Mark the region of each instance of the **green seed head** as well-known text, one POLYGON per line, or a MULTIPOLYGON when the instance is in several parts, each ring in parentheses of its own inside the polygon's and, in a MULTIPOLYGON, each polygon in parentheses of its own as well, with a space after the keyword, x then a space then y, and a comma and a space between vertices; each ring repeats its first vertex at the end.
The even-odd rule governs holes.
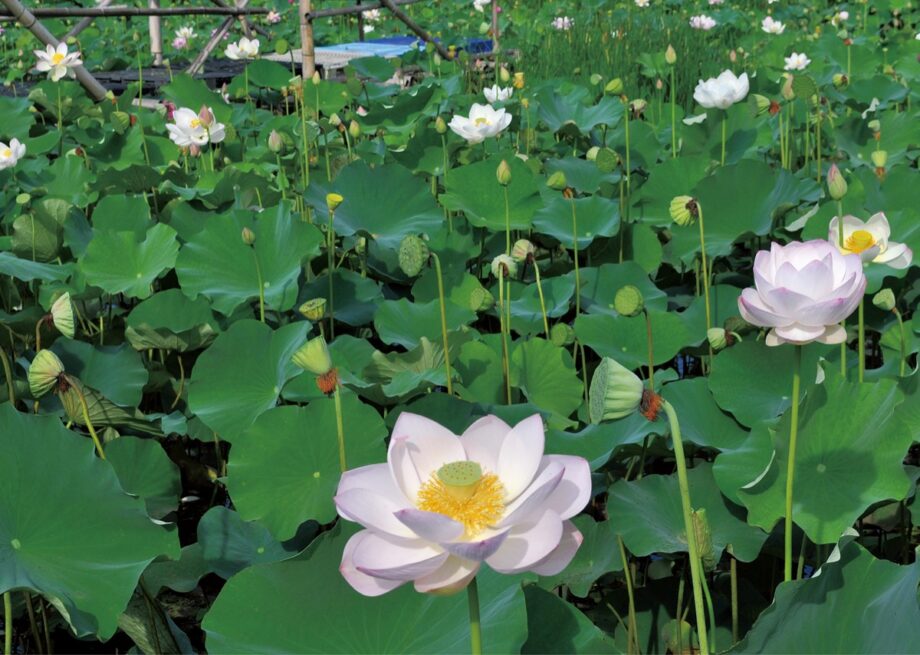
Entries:
POLYGON ((626 285, 617 290, 614 300, 614 308, 621 316, 632 317, 639 315, 644 310, 644 299, 640 290, 636 287, 632 285, 626 285))
POLYGON ((437 475, 440 481, 444 484, 453 487, 468 487, 477 483, 482 477, 482 471, 481 467, 478 463, 470 461, 458 461, 446 464, 439 468, 437 475))

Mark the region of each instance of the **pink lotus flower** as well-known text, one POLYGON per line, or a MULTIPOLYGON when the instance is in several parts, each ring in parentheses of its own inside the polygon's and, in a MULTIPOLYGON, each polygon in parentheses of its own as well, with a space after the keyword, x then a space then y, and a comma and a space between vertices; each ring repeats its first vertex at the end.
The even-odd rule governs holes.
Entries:
POLYGON ((369 465, 343 473, 334 501, 341 517, 366 527, 351 538, 344 549, 340 570, 351 586, 365 596, 378 596, 411 581, 419 592, 453 593, 466 587, 484 562, 498 572, 512 574, 527 571, 554 576, 568 565, 582 542, 582 535, 568 519, 579 513, 591 498, 590 465, 581 457, 544 454, 544 428, 537 414, 511 427, 493 415, 477 421, 459 437, 432 420, 406 412, 401 414, 393 430, 386 464, 369 465))
POLYGON ((846 337, 845 329, 838 324, 848 317, 858 305, 864 293, 867 284, 859 255, 844 255, 828 241, 814 240, 805 242, 796 242, 783 246, 773 242, 770 251, 757 252, 754 264, 755 288, 744 289, 738 301, 740 313, 745 320, 754 325, 771 328, 766 338, 766 345, 775 346, 786 342, 801 345, 816 341, 830 344, 843 342, 846 337))

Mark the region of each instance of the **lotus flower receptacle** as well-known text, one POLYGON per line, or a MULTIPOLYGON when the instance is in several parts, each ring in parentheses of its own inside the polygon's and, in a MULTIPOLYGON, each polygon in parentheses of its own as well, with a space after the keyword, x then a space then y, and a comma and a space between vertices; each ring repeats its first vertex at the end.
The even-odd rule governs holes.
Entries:
POLYGON ((599 423, 605 420, 615 420, 627 416, 640 409, 643 398, 644 387, 642 381, 631 371, 612 358, 605 357, 595 371, 589 390, 589 415, 592 423, 599 423))
POLYGON ((333 368, 330 354, 324 336, 318 336, 309 340, 296 351, 292 357, 292 361, 301 368, 312 373, 317 376, 321 376, 330 372, 333 368))
POLYGON ((533 243, 526 239, 519 239, 513 245, 511 253, 511 257, 518 263, 523 263, 533 259, 535 252, 535 247, 533 243))
POLYGON ((411 278, 417 276, 425 266, 430 256, 430 251, 425 241, 417 235, 411 234, 404 237, 400 244, 398 252, 398 260, 401 271, 407 276, 411 278))
POLYGON ((673 221, 681 226, 688 226, 694 224, 699 215, 699 204, 693 197, 684 195, 675 197, 670 204, 670 215, 673 221))
POLYGON ((55 353, 46 349, 38 351, 31 364, 27 376, 30 390, 34 398, 39 398, 55 388, 58 384, 65 371, 64 365, 55 353))
POLYGON ((896 305, 896 299, 892 290, 887 288, 881 290, 873 296, 872 301, 874 306, 884 311, 892 311, 896 305))
POLYGON ((341 194, 335 193, 328 193, 326 196, 327 207, 330 212, 334 212, 341 204, 344 200, 344 198, 341 194))
POLYGON ((313 322, 321 320, 325 315, 325 310, 327 302, 325 298, 313 298, 303 303, 298 310, 304 317, 313 322))
POLYGON ((55 327, 61 334, 70 339, 73 339, 75 335, 74 313, 69 292, 66 292, 58 297, 52 305, 50 311, 51 320, 55 327))
POLYGON ((625 285, 616 292, 614 300, 614 308, 618 314, 628 317, 634 317, 639 315, 644 309, 644 299, 640 290, 635 285, 625 285))

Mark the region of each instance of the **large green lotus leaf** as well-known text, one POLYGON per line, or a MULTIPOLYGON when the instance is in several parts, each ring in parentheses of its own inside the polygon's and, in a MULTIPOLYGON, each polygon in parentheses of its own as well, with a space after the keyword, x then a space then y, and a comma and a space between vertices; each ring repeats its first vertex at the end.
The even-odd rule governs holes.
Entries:
MULTIPOLYGON (((364 325, 371 322, 381 297, 381 291, 379 283, 369 277, 363 277, 357 272, 342 268, 335 269, 333 280, 333 292, 335 320, 354 326, 364 325)), ((299 303, 315 298, 329 298, 329 279, 323 274, 304 286, 299 297, 299 303)))
POLYGON ((560 194, 554 194, 533 217, 533 224, 535 231, 552 237, 558 240, 568 248, 572 246, 574 236, 573 211, 573 202, 575 209, 579 249, 587 248, 597 237, 610 237, 618 232, 620 225, 620 215, 618 202, 599 196, 592 196, 570 200, 566 199, 560 194))
POLYGON ((21 140, 28 138, 31 127, 35 122, 35 113, 31 112, 32 105, 31 101, 25 97, 14 97, 2 96, 0 100, 0 111, 5 118, 3 129, 4 136, 8 138, 17 138, 21 140))
POLYGON ((588 106, 581 102, 582 98, 575 94, 563 94, 552 88, 547 86, 538 93, 536 99, 539 104, 538 112, 540 120, 547 124, 552 131, 556 132, 567 126, 572 126, 585 135, 599 125, 613 126, 618 123, 624 112, 624 106, 620 99, 612 96, 604 96, 596 105, 588 106))
POLYGON ((200 349, 208 345, 220 331, 207 300, 203 296, 191 301, 180 289, 170 289, 155 294, 137 305, 126 318, 125 339, 137 350, 144 350, 154 348, 183 352, 200 349))
POLYGON ((195 79, 184 72, 173 76, 168 84, 160 89, 166 99, 171 100, 177 107, 189 107, 196 110, 203 105, 208 106, 213 112, 218 121, 226 123, 230 120, 232 109, 224 100, 220 94, 209 88, 204 81, 195 79))
POLYGON ((139 241, 143 239, 151 221, 150 208, 143 196, 132 196, 121 194, 103 196, 94 209, 92 215, 92 225, 97 231, 120 232, 133 231, 139 241))
POLYGON ((107 427, 125 429, 142 434, 147 434, 153 436, 162 436, 160 429, 137 409, 125 409, 105 397, 102 393, 85 385, 76 378, 71 378, 70 383, 66 390, 58 394, 67 419, 77 425, 86 427, 86 420, 83 414, 80 394, 81 392, 86 402, 89 419, 97 430, 107 427))
POLYGON ((747 486, 754 485, 761 475, 766 474, 775 456, 769 425, 763 423, 754 426, 742 443, 735 448, 723 450, 714 461, 713 473, 723 494, 733 502, 739 505, 744 505, 738 491, 747 486))
MULTIPOLYGON (((821 191, 814 180, 796 177, 789 171, 776 169, 758 160, 743 160, 739 163, 719 168, 711 175, 702 179, 693 191, 684 192, 697 198, 703 211, 707 253, 711 258, 729 255, 733 242, 749 234, 766 235, 770 231, 774 219, 803 201, 816 201, 821 191), (728 202, 732 197, 736 202, 728 202)), ((700 250, 698 226, 681 228, 675 225, 671 231, 673 237, 669 244, 671 260, 689 263, 700 250)))
POLYGON ((9 252, 0 252, 0 273, 25 281, 39 280, 46 281, 63 281, 69 278, 73 270, 73 264, 68 263, 59 265, 55 264, 47 264, 19 258, 9 252))
MULTIPOLYGON (((503 158, 494 156, 488 159, 450 170, 445 186, 445 193, 439 198, 445 207, 453 211, 463 211, 471 224, 477 227, 486 227, 493 231, 504 233, 506 226, 505 200, 504 189, 496 180, 496 171, 503 158)), ((530 228, 533 217, 542 204, 538 191, 537 181, 532 171, 518 158, 510 155, 504 160, 509 164, 512 175, 511 183, 507 186, 508 198, 508 222, 512 230, 526 230, 530 228)))
POLYGON ((619 652, 610 638, 596 626, 578 609, 558 596, 535 585, 525 585, 524 590, 527 608, 528 638, 520 652, 527 654, 549 654, 590 653, 595 654, 619 652))
POLYGON ((548 176, 560 170, 566 177, 567 185, 579 192, 589 194, 597 192, 604 183, 613 184, 620 180, 619 172, 606 173, 600 169, 594 161, 569 156, 563 159, 547 159, 545 163, 548 176))
POLYGON ((149 515, 155 518, 161 518, 177 507, 181 489, 179 470, 156 440, 125 436, 108 443, 105 449, 107 458, 114 468, 123 489, 128 493, 144 500, 149 515))
POLYGON ((325 191, 335 191, 343 196, 344 200, 335 211, 335 227, 337 235, 348 236, 358 233, 368 236, 388 248, 397 248, 404 235, 434 232, 444 223, 444 216, 423 179, 415 176, 406 168, 393 164, 372 168, 362 161, 356 161, 343 169, 336 178, 330 189, 323 189, 319 186, 311 187, 306 196, 315 209, 316 222, 324 224, 328 221, 328 212, 325 198, 325 191))
MULTIPOLYGON (((512 280, 510 293, 511 297, 510 309, 512 317, 511 322, 512 330, 521 334, 544 332, 543 316, 540 301, 539 291, 536 283, 524 284, 512 280)), ((548 318, 558 318, 568 312, 574 295, 574 276, 561 276, 563 277, 541 278, 543 297, 548 318)), ((498 297, 498 287, 496 283, 491 290, 493 296, 498 297)))
POLYGON ((543 588, 551 590, 559 585, 566 585, 570 592, 581 599, 587 597, 595 581, 608 572, 621 571, 623 567, 617 546, 617 534, 614 523, 609 520, 598 522, 588 515, 579 515, 572 520, 582 534, 584 539, 574 558, 564 571, 555 576, 542 578, 538 582, 543 588))
POLYGON ((660 431, 660 427, 656 428, 656 424, 648 421, 641 413, 635 412, 621 419, 589 425, 579 432, 568 432, 557 429, 548 429, 546 436, 546 452, 576 455, 586 458, 594 471, 605 465, 615 450, 621 446, 642 444, 646 437, 660 431))
MULTIPOLYGON (((311 519, 323 524, 331 522, 337 516, 333 500, 341 472, 334 400, 329 397, 311 401, 306 407, 282 406, 265 412, 245 431, 234 439, 228 470, 228 487, 235 506, 244 520, 257 520, 269 529, 278 540, 294 537, 300 524, 311 519)), ((362 403, 352 394, 344 394, 342 401, 346 462, 349 469, 386 460, 384 441, 387 431, 379 414, 371 407, 362 403)))
MULTIPOLYGON (((732 413, 739 422, 751 428, 759 422, 773 420, 790 406, 794 363, 794 346, 770 347, 752 336, 719 353, 713 360, 709 384, 713 397, 722 409, 732 413)), ((817 374, 817 361, 829 348, 818 343, 804 347, 802 355, 802 394, 813 384, 817 374)))
POLYGON ((782 583, 776 590, 773 604, 763 612, 743 640, 730 652, 739 653, 812 654, 888 653, 892 654, 913 653, 920 638, 920 610, 917 599, 917 588, 920 581, 920 562, 905 566, 876 558, 856 542, 848 540, 839 546, 839 559, 824 565, 819 574, 809 579, 782 583))
POLYGON ((636 222, 630 224, 625 228, 623 254, 624 258, 635 262, 645 271, 650 274, 654 274, 662 263, 663 257, 663 248, 657 234, 653 228, 641 223, 636 222))
MULTIPOLYGON (((668 307, 668 296, 655 286, 644 269, 634 261, 627 261, 619 264, 604 264, 596 268, 592 267, 580 269, 581 297, 582 311, 592 314, 599 313, 613 316, 617 315, 613 307, 613 303, 616 292, 624 285, 635 285, 642 293, 646 307, 657 310, 666 311, 668 307)), ((565 274, 574 281, 574 271, 565 274)))
POLYGON ((221 438, 232 441, 234 436, 252 425, 258 416, 275 405, 285 383, 302 372, 291 360, 292 355, 303 343, 309 328, 309 322, 297 322, 286 325, 275 331, 258 321, 243 320, 235 323, 212 344, 197 360, 193 369, 189 386, 189 407, 207 426, 219 434, 221 438))
POLYGON ((563 417, 568 417, 582 404, 584 387, 576 372, 571 354, 563 348, 541 338, 532 338, 515 345, 511 357, 511 385, 520 389, 532 404, 546 411, 550 411, 563 417))
MULTIPOLYGON (((468 653, 470 649, 468 609, 466 593, 444 596, 416 593, 410 584, 380 597, 363 597, 347 584, 338 569, 346 540, 356 530, 350 525, 343 529, 340 524, 320 537, 301 555, 287 561, 251 567, 234 576, 223 589, 201 625, 207 635, 207 649, 214 653, 349 653, 353 654, 408 653, 468 653)), ((520 576, 502 576, 484 567, 478 578, 484 651, 498 653, 518 652, 527 637, 527 622, 520 576)))
MULTIPOLYGON (((720 328, 728 318, 739 315, 738 298, 741 292, 739 288, 725 284, 710 286, 710 296, 711 326, 720 328)), ((689 306, 680 315, 686 326, 693 342, 698 343, 706 341, 706 305, 704 297, 701 295, 693 298, 689 306)))
POLYGON ((214 310, 228 316, 241 304, 259 299, 259 274, 262 279, 266 308, 285 312, 294 305, 298 292, 298 279, 302 273, 302 262, 318 254, 323 237, 317 228, 292 216, 289 206, 283 203, 274 211, 269 210, 255 216, 229 215, 216 215, 209 218, 205 228, 183 246, 176 263, 176 271, 183 291, 193 300, 201 294, 209 299, 214 310), (245 226, 255 233, 255 244, 251 247, 242 242, 241 233, 245 226))
POLYGON ((86 385, 101 392, 106 398, 119 405, 127 407, 135 407, 140 404, 144 388, 147 383, 149 374, 139 354, 124 344, 117 346, 97 346, 84 342, 73 340, 58 339, 50 348, 61 360, 68 374, 76 376, 86 385))
MULTIPOLYGON (((440 300, 435 300, 425 303, 414 303, 405 298, 397 300, 380 300, 374 319, 374 325, 383 343, 400 345, 408 349, 416 347, 423 336, 434 342, 441 342, 441 329, 440 300)), ((465 309, 453 303, 446 303, 446 314, 447 330, 452 331, 473 322, 477 315, 470 309, 465 309)))
POLYGON ((292 76, 290 68, 284 66, 274 61, 263 59, 258 59, 247 64, 247 70, 249 83, 256 86, 280 90, 288 85, 292 76))
POLYGON ((84 208, 98 199, 98 193, 94 191, 88 191, 92 185, 94 174, 89 168, 83 157, 72 154, 67 154, 54 160, 52 164, 42 169, 44 183, 48 196, 64 199, 79 207, 84 208))
POLYGON ((683 438, 700 446, 722 450, 738 448, 745 440, 748 434, 732 418, 721 410, 714 400, 705 377, 686 379, 665 385, 662 395, 674 406, 680 421, 683 438))
MULTIPOLYGON (((608 509, 609 520, 616 525, 628 549, 637 556, 643 557, 656 552, 670 553, 687 552, 687 542, 677 475, 649 475, 634 481, 619 480, 609 488, 608 509)), ((767 537, 767 533, 745 522, 743 508, 733 504, 723 497, 713 477, 711 464, 702 463, 687 471, 692 508, 696 509, 705 508, 710 526, 716 560, 728 546, 736 558, 747 563, 756 559, 767 537)))
POLYGON ((179 249, 175 230, 165 224, 157 224, 148 230, 144 238, 138 239, 134 232, 126 231, 115 232, 104 230, 94 230, 92 239, 80 264, 87 282, 111 294, 122 293, 129 297, 146 298, 152 294, 151 284, 162 274, 174 266, 179 249))
MULTIPOLYGON (((582 314, 575 320, 575 331, 578 339, 601 356, 613 358, 628 368, 639 368, 648 364, 647 328, 645 315, 633 317, 598 314, 582 314)), ((679 315, 650 309, 647 314, 651 322, 653 345, 653 360, 656 365, 670 361, 684 346, 693 341, 679 315)))
MULTIPOLYGON (((710 158, 703 156, 682 156, 678 158, 670 158, 651 167, 648 180, 633 194, 634 208, 631 217, 656 226, 667 226, 672 224, 670 213, 670 203, 675 196, 691 195, 695 187, 705 177, 710 158)), ((675 226, 674 230, 682 229, 675 226)))
POLYGON ((63 231, 61 225, 52 218, 38 211, 18 216, 13 222, 12 247, 16 255, 33 261, 48 262, 57 259, 62 243, 63 231))
POLYGON ((0 406, 0 448, 5 455, 0 461, 0 579, 0 592, 21 588, 39 591, 59 609, 79 636, 96 635, 105 641, 116 631, 118 615, 126 608, 142 572, 157 555, 179 556, 177 535, 152 523, 144 509, 143 501, 126 496, 111 465, 97 458, 89 441, 77 439, 55 418, 21 414, 7 404, 0 406))
POLYGON ((457 393, 465 400, 486 403, 502 403, 505 397, 505 389, 502 368, 501 346, 496 335, 487 335, 480 341, 470 341, 463 344, 456 359, 451 362, 453 368, 459 375, 462 385, 458 385, 457 393))
MULTIPOLYGON (((795 466, 793 513, 794 520, 814 543, 833 543, 872 504, 889 499, 902 500, 908 494, 910 481, 903 468, 903 460, 913 440, 913 427, 897 409, 904 399, 894 380, 883 380, 870 384, 846 381, 829 371, 825 383, 814 387, 806 398, 800 415, 795 466)), ((772 432, 775 456, 769 468, 757 483, 739 491, 739 497, 749 510, 749 522, 769 530, 785 513, 785 491, 791 411, 788 411, 772 432)))
POLYGON ((208 510, 201 518, 197 527, 198 544, 201 549, 201 556, 210 571, 224 578, 228 579, 244 568, 258 563, 278 561, 294 555, 274 539, 266 527, 258 522, 246 522, 239 513, 217 505, 208 510))
MULTIPOLYGON (((362 390, 362 394, 381 404, 391 404, 395 401, 402 403, 418 393, 430 392, 433 387, 446 385, 447 377, 445 366, 444 350, 440 342, 434 343, 422 336, 418 346, 405 353, 374 351, 369 364, 360 373, 359 378, 378 387, 384 398, 375 399, 366 390, 362 390)), ((450 350, 455 353, 460 350, 460 343, 449 343, 450 350)))

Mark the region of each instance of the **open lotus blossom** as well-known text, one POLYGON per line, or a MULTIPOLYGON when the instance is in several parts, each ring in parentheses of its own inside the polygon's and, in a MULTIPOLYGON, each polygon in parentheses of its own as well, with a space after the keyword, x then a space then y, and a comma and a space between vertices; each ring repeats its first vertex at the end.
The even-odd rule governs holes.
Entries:
POLYGON ((694 99, 702 106, 706 108, 718 108, 724 110, 745 98, 749 90, 749 81, 746 73, 742 73, 741 77, 736 77, 732 71, 726 69, 716 78, 710 78, 705 81, 700 80, 694 91, 694 99))
POLYGON ((564 31, 568 31, 573 27, 574 21, 573 19, 567 16, 560 17, 553 18, 552 24, 553 28, 557 30, 564 31))
POLYGON ((636 7, 645 8, 649 6, 650 0, 635 0, 636 7))
POLYGON ((370 9, 362 12, 362 18, 366 21, 375 23, 380 21, 382 17, 379 9, 370 9))
POLYGON ((709 5, 711 6, 724 4, 724 0, 708 0, 709 5))
POLYGON ((779 35, 783 33, 785 29, 785 25, 780 21, 775 20, 771 16, 767 16, 762 20, 761 27, 762 31, 767 33, 779 35))
POLYGON ((826 240, 812 240, 805 242, 794 242, 784 246, 773 243, 770 250, 757 252, 753 269, 756 287, 744 289, 738 301, 740 313, 745 320, 754 325, 770 329, 765 341, 770 347, 786 343, 801 345, 816 341, 830 344, 844 342, 847 333, 840 323, 852 313, 862 299, 867 283, 860 258, 856 255, 845 255, 826 240))
POLYGON ((804 70, 812 61, 803 53, 797 53, 793 52, 790 56, 784 58, 785 64, 784 68, 788 71, 797 70, 804 70))
POLYGON ((82 65, 79 52, 69 53, 66 43, 60 42, 56 47, 49 44, 44 50, 34 50, 33 52, 39 60, 35 68, 40 72, 48 72, 51 80, 56 82, 66 76, 74 77, 73 67, 82 65))
POLYGON ((512 118, 504 109, 496 109, 491 106, 473 103, 468 117, 457 115, 452 117, 449 126, 454 132, 472 144, 477 144, 488 138, 496 136, 510 125, 512 118))
POLYGON ((204 107, 199 113, 189 108, 178 108, 173 113, 174 122, 166 125, 170 139, 180 147, 200 146, 210 143, 215 144, 223 141, 226 135, 224 125, 216 121, 213 113, 210 108, 204 107))
POLYGON ((831 23, 835 26, 838 26, 842 23, 849 19, 849 12, 844 10, 836 13, 834 15, 831 19, 831 23))
POLYGON ((475 10, 481 13, 483 13, 486 7, 491 4, 491 0, 473 0, 473 5, 475 10))
POLYGON ((494 86, 484 88, 483 91, 485 97, 489 103, 501 102, 509 100, 513 94, 513 87, 502 88, 497 85, 492 85, 494 86))
POLYGON ((189 26, 184 26, 175 31, 176 38, 181 38, 186 40, 186 43, 196 37, 193 27, 189 26))
POLYGON ((350 585, 365 596, 378 596, 411 581, 419 592, 451 593, 465 588, 485 563, 498 572, 512 574, 528 571, 552 576, 562 571, 573 558, 582 541, 582 535, 568 519, 578 514, 591 498, 590 466, 582 457, 544 454, 544 427, 539 415, 530 416, 512 428, 494 415, 477 420, 459 437, 434 421, 404 411, 394 426, 386 462, 344 472, 334 499, 340 516, 367 528, 352 536, 344 549, 340 570, 350 585))
POLYGON ((252 59, 257 57, 259 53, 259 40, 243 37, 236 43, 230 43, 225 50, 225 55, 229 58, 234 60, 245 59, 252 59))
POLYGON ((179 50, 185 49, 187 47, 188 43, 187 39, 180 37, 175 37, 172 42, 173 47, 179 50))
POLYGON ((691 28, 705 31, 709 31, 717 25, 717 22, 712 18, 706 15, 701 14, 696 16, 691 16, 689 23, 691 28))
POLYGON ((906 244, 889 241, 890 227, 884 212, 872 215, 866 223, 851 215, 843 216, 843 243, 840 243, 839 218, 835 216, 830 222, 828 240, 846 254, 858 254, 863 262, 882 263, 896 269, 902 269, 910 266, 912 259, 912 251, 906 244))
POLYGON ((280 23, 282 19, 281 14, 273 10, 270 10, 265 19, 268 24, 275 24, 280 23))
POLYGON ((26 147, 18 139, 14 138, 7 144, 0 142, 0 170, 15 166, 18 162, 26 153, 26 147))

